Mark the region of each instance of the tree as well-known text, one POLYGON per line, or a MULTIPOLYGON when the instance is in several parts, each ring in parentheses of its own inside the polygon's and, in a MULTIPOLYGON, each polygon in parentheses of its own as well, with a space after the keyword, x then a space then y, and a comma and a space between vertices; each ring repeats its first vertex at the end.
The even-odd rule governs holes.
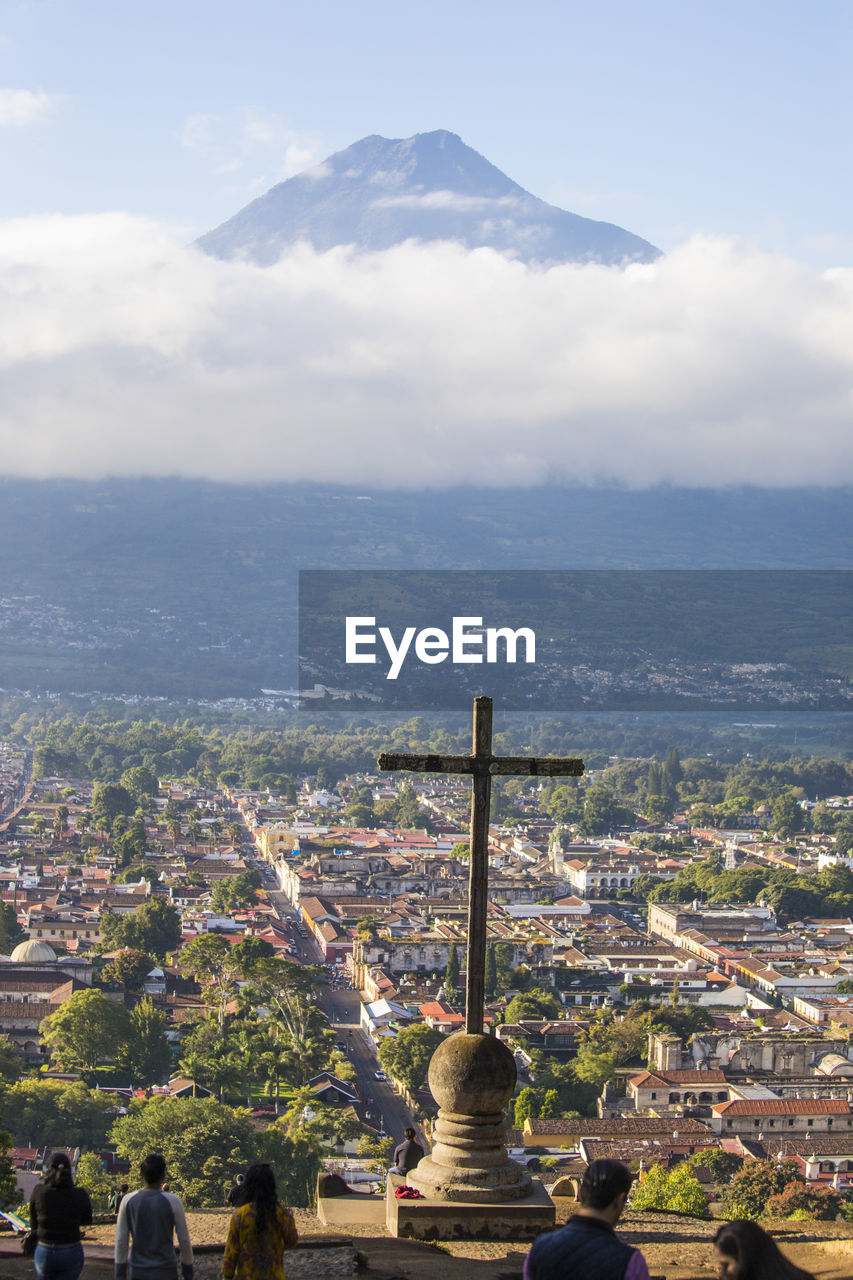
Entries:
POLYGON ((495 949, 495 945, 487 945, 486 949, 484 983, 485 994, 488 999, 494 999, 497 989, 497 969, 495 949))
POLYGON ((277 1064, 278 1079, 290 1077, 295 1084, 309 1079, 326 1065, 334 1040, 325 1016, 315 1003, 320 986, 326 980, 322 970, 315 967, 304 967, 276 958, 257 962, 253 967, 249 986, 240 995, 251 1008, 263 1007, 267 1012, 264 1028, 268 1041, 268 1051, 274 1054, 278 1063, 285 1059, 285 1071, 277 1064))
POLYGON ((443 1034, 425 1024, 418 1024, 401 1029, 395 1039, 382 1040, 379 1050, 379 1058, 384 1068, 395 1078, 414 1091, 422 1087, 426 1079, 428 1067, 433 1054, 444 1038, 443 1034))
POLYGON ((41 1036, 56 1060, 63 1068, 77 1068, 94 1069, 102 1061, 113 1061, 120 1047, 126 1041, 130 1026, 129 1016, 122 1006, 107 998, 100 989, 77 991, 54 1013, 43 1019, 40 1025, 41 1036))
POLYGON ((0 1085, 17 1081, 24 1072, 24 1062, 13 1041, 4 1034, 0 1034, 0 1085))
POLYGON ((141 880, 146 880, 152 887, 159 882, 159 873, 151 864, 139 863, 126 867, 115 877, 117 883, 137 883, 141 880))
POLYGON ((275 956, 275 949, 272 944, 265 940, 254 936, 248 936, 233 947, 232 954, 239 971, 245 976, 249 975, 256 964, 275 956))
POLYGON ((802 1180, 789 1182, 781 1193, 772 1196, 767 1200, 763 1216, 775 1218, 791 1218, 827 1221, 835 1220, 842 1206, 842 1196, 831 1187, 812 1187, 802 1180))
POLYGON ((795 794, 790 790, 784 792, 775 799, 771 807, 771 823, 773 831, 784 837, 789 836, 796 832, 801 830, 804 824, 804 812, 798 803, 795 794))
POLYGON ((531 990, 517 995, 508 1003, 504 1015, 506 1023, 514 1024, 524 1020, 547 1020, 558 1019, 562 1012, 562 1007, 557 996, 540 988, 534 988, 531 990))
POLYGON ((256 890, 260 885, 260 878, 256 870, 242 872, 231 878, 218 881, 211 892, 211 906, 218 911, 228 912, 241 907, 249 907, 256 904, 256 890))
POLYGON ((557 1117, 559 1113, 559 1096, 556 1089, 548 1089, 545 1094, 539 1109, 539 1115, 541 1119, 557 1117))
POLYGON ((687 1162, 681 1162, 670 1171, 668 1179, 668 1201, 666 1207, 671 1210, 702 1217, 708 1217, 708 1200, 698 1180, 687 1162))
POLYGON ((95 1213, 106 1213, 109 1208, 109 1199, 114 1186, 112 1178, 107 1174, 101 1157, 93 1152, 85 1152, 79 1157, 75 1177, 76 1184, 88 1192, 95 1213))
POLYGON ((148 798, 156 796, 159 789, 159 783, 155 774, 150 770, 142 766, 134 766, 121 773, 120 784, 133 798, 137 804, 148 798))
POLYGON ((537 1109, 537 1101, 535 1091, 529 1087, 521 1089, 515 1100, 514 1107, 514 1124, 516 1128, 522 1129, 526 1120, 535 1117, 537 1109))
POLYGON ((516 972, 513 967, 513 947, 506 943, 497 943, 493 947, 495 959, 496 981, 496 991, 505 991, 510 989, 514 984, 518 985, 516 972))
POLYGON ((228 1037, 221 1032, 215 1019, 207 1016, 185 1030, 181 1043, 179 1069, 193 1082, 194 1092, 198 1083, 208 1089, 217 1091, 221 1102, 226 1091, 240 1082, 241 1071, 233 1056, 228 1037))
POLYGON ((593 783, 585 792, 583 808, 579 826, 581 833, 586 836, 605 835, 609 834, 617 824, 620 814, 620 807, 615 797, 607 787, 600 783, 593 783))
POLYGON ((232 951, 231 945, 223 935, 208 933, 189 942, 180 952, 181 967, 193 973, 205 989, 210 1007, 215 1011, 220 1031, 224 1028, 226 1006, 233 995, 235 980, 240 970, 232 951))
POLYGON ((90 1090, 81 1080, 70 1084, 61 1081, 27 1078, 8 1088, 2 1099, 3 1124, 12 1130, 15 1145, 32 1147, 51 1146, 79 1146, 96 1148, 105 1147, 108 1131, 124 1101, 120 1096, 103 1091, 90 1090))
POLYGON ((376 1139, 366 1137, 358 1143, 357 1153, 360 1157, 369 1161, 368 1168, 373 1171, 383 1173, 388 1168, 393 1157, 394 1145, 394 1138, 376 1139))
POLYGON ((460 979, 460 963, 456 944, 454 941, 450 946, 445 974, 445 986, 450 997, 458 990, 460 979))
POLYGON ((123 786, 116 784, 106 784, 96 783, 93 793, 92 811, 95 822, 104 821, 111 827, 115 818, 120 815, 131 816, 136 810, 136 801, 129 791, 123 786))
POLYGON ((181 917, 177 909, 164 899, 158 897, 149 899, 133 913, 121 914, 105 911, 102 916, 101 925, 102 942, 106 950, 129 948, 143 951, 163 960, 168 952, 177 949, 181 939, 181 917))
POLYGON ((127 1114, 114 1124, 111 1136, 119 1155, 130 1161, 134 1169, 150 1151, 159 1151, 165 1156, 171 1189, 191 1208, 221 1206, 226 1190, 233 1180, 234 1172, 258 1161, 259 1137, 252 1127, 246 1111, 236 1111, 211 1099, 173 1099, 160 1096, 148 1100, 132 1102, 127 1114))
POLYGON ((798 1183, 802 1181, 799 1168, 793 1160, 788 1159, 780 1161, 761 1159, 747 1161, 742 1169, 733 1178, 724 1199, 726 1213, 729 1217, 756 1219, 762 1216, 771 1197, 781 1194, 790 1183, 798 1183))
POLYGON ((694 1153, 689 1159, 689 1163, 692 1168, 702 1167, 708 1169, 714 1182, 721 1184, 727 1184, 743 1166, 743 1158, 733 1153, 729 1153, 714 1147, 708 1147, 694 1153))
POLYGON ((68 822, 69 810, 67 805, 62 804, 57 807, 54 818, 53 827, 53 833, 54 839, 59 840, 65 836, 68 830, 68 822))
POLYGON ((554 788, 544 806, 549 815, 558 823, 565 824, 572 824, 578 822, 581 817, 583 808, 582 799, 579 789, 576 784, 561 784, 554 788))
POLYGON ((370 829, 374 827, 376 823, 376 817, 372 806, 357 803, 351 804, 344 809, 344 815, 347 819, 349 824, 354 827, 370 829))
POLYGON ((702 1217, 708 1216, 708 1201, 688 1162, 682 1162, 669 1171, 659 1164, 653 1164, 647 1171, 644 1178, 635 1188, 632 1194, 631 1205, 634 1210, 650 1209, 648 1208, 676 1211, 702 1217))
POLYGON ((808 885, 803 883, 794 885, 775 884, 766 889, 761 897, 782 919, 793 920, 819 914, 823 906, 823 897, 808 885))
POLYGON ((126 948, 118 952, 104 968, 101 975, 104 981, 118 985, 128 992, 134 993, 140 991, 147 976, 155 967, 155 962, 151 956, 137 949, 126 948))
POLYGON ((16 1204, 19 1198, 17 1191, 17 1171, 8 1152, 13 1145, 11 1133, 0 1131, 0 1209, 16 1204))
POLYGON ((663 1006, 648 1013, 644 1020, 643 1032, 655 1031, 661 1032, 665 1031, 677 1035, 684 1040, 688 1040, 693 1034, 705 1031, 712 1031, 716 1028, 713 1018, 706 1009, 688 1005, 663 1006))
POLYGON ((668 1175, 664 1166, 659 1163, 654 1163, 645 1172, 643 1179, 634 1186, 631 1197, 631 1208, 638 1211, 645 1209, 665 1209, 667 1205, 667 1197, 668 1175))
POLYGON ((14 907, 10 904, 4 902, 0 907, 0 953, 7 955, 21 942, 27 939, 28 935, 25 929, 19 925, 14 907))
POLYGON ((126 1045, 119 1052, 117 1062, 126 1072, 132 1084, 137 1087, 163 1083, 168 1074, 172 1059, 171 1051, 166 1035, 167 1017, 156 1008, 150 998, 146 997, 138 1002, 130 1013, 130 1028, 126 1045))

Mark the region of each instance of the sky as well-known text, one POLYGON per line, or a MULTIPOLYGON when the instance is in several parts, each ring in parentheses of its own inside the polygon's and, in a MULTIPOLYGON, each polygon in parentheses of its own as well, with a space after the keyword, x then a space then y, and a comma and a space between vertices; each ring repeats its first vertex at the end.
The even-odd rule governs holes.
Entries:
POLYGON ((845 2, 635 3, 375 3, 187 0, 116 5, 114 0, 4 0, 0 12, 0 471, 9 474, 201 474, 217 479, 331 479, 360 484, 536 483, 548 479, 634 483, 853 483, 853 257, 851 135, 853 6, 845 2), (528 269, 489 253, 465 254, 452 246, 410 246, 383 254, 293 252, 272 269, 212 262, 188 245, 276 183, 370 133, 400 138, 439 128, 449 128, 533 194, 585 216, 615 222, 661 247, 666 256, 650 267, 528 269))

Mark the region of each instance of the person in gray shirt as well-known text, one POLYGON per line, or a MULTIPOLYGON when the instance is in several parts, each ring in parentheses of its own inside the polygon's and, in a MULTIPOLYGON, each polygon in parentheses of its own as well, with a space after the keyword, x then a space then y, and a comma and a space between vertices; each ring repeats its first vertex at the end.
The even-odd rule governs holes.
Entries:
POLYGON ((177 1196, 162 1189, 166 1180, 166 1165, 162 1154, 154 1153, 145 1157, 140 1167, 144 1188, 124 1197, 119 1210, 115 1239, 115 1280, 178 1280, 178 1270, 173 1237, 177 1236, 180 1252, 182 1280, 193 1280, 193 1254, 183 1205, 177 1196))

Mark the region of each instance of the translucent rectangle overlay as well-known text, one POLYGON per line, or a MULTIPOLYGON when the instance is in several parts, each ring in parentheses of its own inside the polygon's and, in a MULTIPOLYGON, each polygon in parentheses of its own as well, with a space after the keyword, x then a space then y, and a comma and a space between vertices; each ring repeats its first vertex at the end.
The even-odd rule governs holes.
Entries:
POLYGON ((299 683, 303 705, 329 706, 336 703, 420 711, 467 708, 473 695, 486 693, 505 711, 617 711, 696 710, 753 711, 853 710, 853 634, 851 626, 851 571, 494 571, 312 570, 299 573, 299 683))

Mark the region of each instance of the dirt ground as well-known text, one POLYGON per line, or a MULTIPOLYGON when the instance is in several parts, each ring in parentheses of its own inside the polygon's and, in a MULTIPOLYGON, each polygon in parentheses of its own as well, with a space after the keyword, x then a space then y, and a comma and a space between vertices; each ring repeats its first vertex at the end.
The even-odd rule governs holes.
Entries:
MULTIPOLYGON (((381 1227, 367 1229, 352 1238, 367 1267, 360 1273, 368 1280, 520 1280, 526 1249, 518 1244, 463 1242, 436 1246, 390 1239, 381 1227)), ((620 1224, 619 1234, 625 1241, 643 1250, 652 1275, 670 1280, 715 1280, 710 1240, 719 1224, 661 1214, 627 1213, 620 1224)), ((853 1225, 844 1223, 796 1223, 779 1223, 770 1227, 784 1252, 819 1280, 853 1280, 853 1225)), ((191 1236, 196 1247, 223 1245, 230 1215, 223 1210, 187 1214, 191 1236)), ((88 1261, 81 1280, 104 1280, 111 1272, 106 1253, 113 1242, 112 1224, 89 1228, 86 1239, 103 1257, 88 1261)), ((33 1280, 32 1263, 4 1258, 0 1259, 0 1274, 4 1280, 33 1280)), ((330 1234, 309 1211, 297 1210, 295 1215, 300 1235, 305 1238, 330 1234)), ((201 1254, 198 1259, 199 1280, 218 1275, 221 1260, 217 1254, 201 1254)), ((564 1221, 575 1205, 572 1201, 558 1202, 558 1222, 564 1221)))

